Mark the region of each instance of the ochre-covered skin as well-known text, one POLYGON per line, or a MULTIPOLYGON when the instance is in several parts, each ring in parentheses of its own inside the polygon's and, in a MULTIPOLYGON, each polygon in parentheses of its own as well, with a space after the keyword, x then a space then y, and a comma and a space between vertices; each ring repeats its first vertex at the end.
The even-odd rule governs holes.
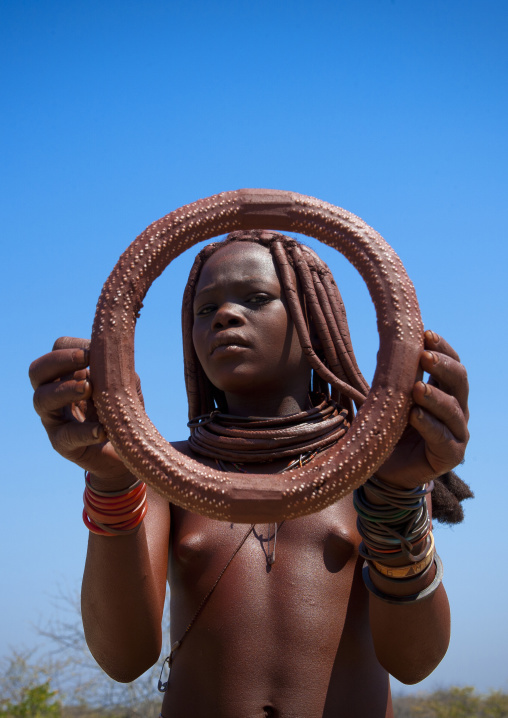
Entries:
POLYGON ((103 288, 93 326, 90 364, 94 403, 109 438, 125 465, 172 503, 210 518, 240 522, 264 522, 298 517, 322 510, 346 495, 372 475, 391 452, 406 425, 423 344, 423 329, 414 288, 395 252, 376 232, 357 217, 328 203, 294 193, 275 190, 246 189, 216 195, 181 208, 150 225, 123 254, 103 288), (269 229, 298 232, 315 238, 339 250, 358 270, 366 283, 376 308, 380 345, 377 367, 371 390, 345 437, 333 448, 303 468, 280 475, 226 474, 206 467, 180 452, 162 437, 147 417, 137 391, 134 367, 134 329, 143 299, 151 284, 175 257, 198 242, 238 229, 269 229))
MULTIPOLYGON (((215 520, 174 505, 149 485, 147 489, 147 514, 135 533, 111 537, 90 534, 82 591, 82 615, 87 643, 99 663, 114 680, 132 682, 159 659, 162 642, 161 625, 167 576, 171 586, 171 644, 187 636, 177 651, 161 711, 164 718, 261 716, 275 718, 392 718, 388 673, 408 684, 425 679, 443 657, 449 641, 449 609, 443 584, 422 600, 400 605, 368 593, 363 583, 356 517, 351 494, 322 510, 278 525, 275 563, 275 527, 259 521, 237 552, 247 526, 215 520), (214 585, 215 589, 189 632, 187 627, 214 585)), ((237 240, 213 250, 201 267, 188 308, 192 311, 192 347, 203 374, 224 396, 223 406, 237 417, 265 416, 280 421, 307 408, 310 369, 306 343, 301 342, 273 252, 261 245, 237 240)), ((442 337, 427 329, 418 369, 429 374, 428 381, 414 381, 407 429, 375 475, 400 490, 411 489, 445 473, 462 461, 468 437, 467 376, 457 354, 442 337)), ((31 362, 30 372, 35 407, 55 451, 90 473, 90 484, 95 491, 125 492, 135 479, 108 440, 94 408, 89 370, 89 340, 63 337, 56 341, 52 351, 31 362)), ((407 584, 371 573, 370 582, 389 597, 407 597, 432 585, 433 569, 407 584)), ((176 457, 193 457, 205 475, 215 468, 215 457, 196 456, 186 440, 173 445, 176 457)), ((286 459, 243 466, 262 478, 286 466, 286 459)), ((308 334, 321 356, 315 322, 308 321, 308 334)), ((197 372, 197 364, 186 361, 186 376, 197 372)), ((331 447, 320 456, 334 467, 331 447)), ((211 411, 207 395, 199 404, 211 411)), ((388 348, 388 360, 401 356, 388 348)), ((345 379, 356 385, 350 371, 345 379)))

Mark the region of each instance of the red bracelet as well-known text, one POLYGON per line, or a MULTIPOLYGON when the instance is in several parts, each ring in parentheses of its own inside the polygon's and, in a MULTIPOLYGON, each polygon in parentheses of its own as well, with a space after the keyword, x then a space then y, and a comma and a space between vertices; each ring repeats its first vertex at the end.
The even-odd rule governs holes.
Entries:
POLYGON ((92 509, 112 517, 117 516, 121 516, 122 514, 135 512, 140 508, 140 504, 146 499, 146 490, 143 486, 129 502, 125 502, 120 506, 115 498, 109 503, 106 501, 97 502, 95 497, 88 487, 86 487, 83 495, 85 506, 92 509))
POLYGON ((134 484, 122 491, 107 492, 95 490, 91 485, 89 471, 85 476, 86 484, 83 499, 84 503, 83 518, 86 527, 93 533, 104 536, 126 535, 134 533, 146 514, 147 510, 146 491, 146 484, 138 480, 134 484))
POLYGON ((146 514, 147 508, 146 503, 143 510, 139 516, 133 520, 117 525, 105 525, 101 523, 93 521, 87 514, 85 509, 83 509, 83 520, 89 531, 98 535, 109 536, 128 535, 134 533, 146 514))
POLYGON ((84 497, 84 508, 91 519, 105 523, 114 524, 132 520, 132 516, 137 516, 141 511, 146 501, 146 496, 142 497, 141 501, 132 508, 132 510, 119 512, 120 511, 109 512, 99 511, 93 507, 87 499, 86 494, 84 497))

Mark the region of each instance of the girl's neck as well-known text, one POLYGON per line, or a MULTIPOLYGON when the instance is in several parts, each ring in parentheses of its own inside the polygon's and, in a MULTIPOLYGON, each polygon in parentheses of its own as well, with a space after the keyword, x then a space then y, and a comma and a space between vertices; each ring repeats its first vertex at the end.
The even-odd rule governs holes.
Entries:
POLYGON ((291 395, 283 396, 250 396, 226 395, 228 407, 228 414, 245 417, 277 417, 288 416, 299 413, 310 407, 308 392, 306 391, 300 396, 291 395))

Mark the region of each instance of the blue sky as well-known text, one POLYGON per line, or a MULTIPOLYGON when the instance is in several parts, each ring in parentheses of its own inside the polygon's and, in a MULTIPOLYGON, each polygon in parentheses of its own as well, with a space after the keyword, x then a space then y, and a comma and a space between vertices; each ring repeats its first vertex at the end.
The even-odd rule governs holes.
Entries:
MULTIPOLYGON (((224 2, 144 0, 72 1, 3 0, 0 5, 2 265, 3 497, 1 532, 3 587, 0 597, 0 656, 12 646, 30 646, 35 637, 31 626, 52 616, 52 599, 59 586, 78 587, 82 572, 87 534, 81 522, 82 472, 53 453, 31 405, 27 366, 61 335, 89 336, 99 291, 121 252, 150 222, 182 205, 218 192, 243 187, 289 189, 345 207, 370 223, 398 251, 416 288, 425 325, 446 337, 457 349, 469 371, 471 387, 471 441, 461 474, 476 490, 462 526, 436 530, 436 544, 443 559, 453 618, 452 645, 440 668, 419 688, 455 684, 508 689, 507 578, 501 565, 507 492, 505 452, 506 261, 508 8, 499 0, 346 0, 224 2)), ((137 330, 137 361, 150 417, 169 439, 184 439, 186 410, 179 333, 181 296, 191 253, 176 261, 150 291, 137 330)), ((368 377, 373 373, 377 343, 374 315, 366 290, 354 271, 332 250, 321 248, 343 291, 359 363, 368 377)))

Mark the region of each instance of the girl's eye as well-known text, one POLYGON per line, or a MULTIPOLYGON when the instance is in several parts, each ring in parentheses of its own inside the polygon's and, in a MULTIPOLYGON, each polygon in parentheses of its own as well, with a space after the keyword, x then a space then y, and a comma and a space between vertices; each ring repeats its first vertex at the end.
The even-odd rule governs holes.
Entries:
POLYGON ((248 299, 248 303, 251 304, 258 305, 262 305, 267 303, 271 300, 270 299, 267 295, 254 295, 254 296, 248 299))
POLYGON ((216 307, 214 306, 216 305, 206 305, 202 307, 196 312, 196 316, 205 316, 214 311, 216 307))

